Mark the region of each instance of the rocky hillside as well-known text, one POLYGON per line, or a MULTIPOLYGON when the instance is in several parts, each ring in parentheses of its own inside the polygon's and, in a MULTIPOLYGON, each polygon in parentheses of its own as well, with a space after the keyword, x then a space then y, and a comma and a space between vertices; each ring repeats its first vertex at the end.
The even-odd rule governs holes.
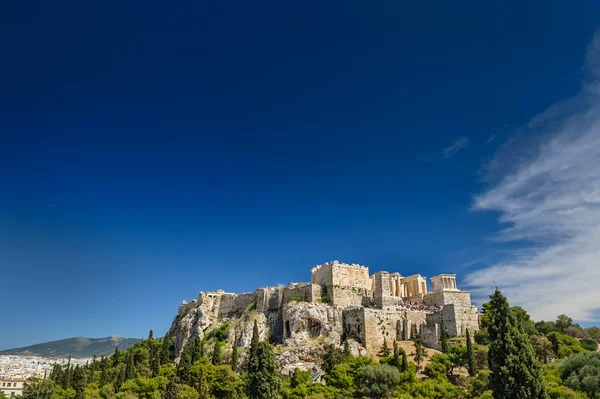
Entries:
MULTIPOLYGON (((321 355, 325 344, 332 344, 339 348, 343 329, 342 322, 342 311, 324 303, 313 303, 292 301, 284 305, 281 312, 259 312, 250 307, 240 315, 232 318, 217 318, 209 307, 199 304, 189 308, 175 318, 168 334, 176 340, 176 351, 178 356, 186 344, 193 341, 196 337, 204 338, 218 329, 226 333, 227 348, 231 348, 235 342, 241 350, 242 356, 250 344, 254 321, 257 322, 261 339, 267 339, 278 334, 278 326, 283 325, 286 330, 287 338, 280 342, 275 342, 275 351, 283 374, 290 374, 296 368, 311 371, 314 377, 321 374, 321 355)), ((366 350, 355 341, 349 340, 353 354, 365 354, 366 350)))
POLYGON ((113 353, 117 345, 122 349, 126 349, 140 341, 140 339, 130 338, 126 338, 118 336, 113 336, 104 338, 96 338, 76 337, 60 340, 47 342, 24 347, 0 351, 0 355, 35 355, 53 357, 53 356, 62 357, 70 356, 77 357, 88 357, 105 355, 109 355, 113 353))

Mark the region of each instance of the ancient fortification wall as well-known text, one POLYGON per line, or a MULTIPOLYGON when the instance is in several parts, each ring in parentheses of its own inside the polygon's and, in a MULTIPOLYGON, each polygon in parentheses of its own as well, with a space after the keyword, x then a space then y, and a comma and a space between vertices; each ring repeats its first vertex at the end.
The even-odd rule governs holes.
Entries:
MULTIPOLYGON (((379 272, 369 275, 369 269, 364 266, 333 261, 324 263, 311 269, 311 283, 292 283, 286 286, 262 287, 253 292, 236 295, 222 291, 199 293, 198 299, 188 303, 183 302, 179 309, 178 318, 199 310, 209 320, 223 320, 238 317, 251 309, 264 314, 271 335, 276 342, 283 340, 286 335, 282 313, 283 307, 290 302, 305 303, 321 303, 340 313, 343 327, 342 338, 356 338, 368 351, 379 350, 385 338, 390 344, 395 340, 409 340, 419 333, 429 347, 438 347, 442 324, 449 336, 463 336, 468 328, 473 333, 479 329, 479 315, 475 307, 471 305, 470 293, 457 289, 455 274, 443 274, 431 278, 432 290, 428 291, 426 278, 418 274, 404 277, 397 273, 379 272)), ((309 331, 313 327, 307 319, 309 331)))

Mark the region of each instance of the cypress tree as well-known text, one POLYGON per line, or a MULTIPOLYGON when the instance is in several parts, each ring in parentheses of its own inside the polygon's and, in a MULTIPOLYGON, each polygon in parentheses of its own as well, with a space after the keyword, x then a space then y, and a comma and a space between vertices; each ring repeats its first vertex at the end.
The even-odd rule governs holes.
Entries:
POLYGON ((408 361, 406 352, 403 349, 402 354, 401 372, 406 372, 408 369, 408 361))
POLYGON ((171 377, 167 385, 164 395, 163 395, 162 399, 179 399, 179 396, 178 387, 173 377, 171 377))
POLYGON ((417 366, 417 369, 419 369, 422 362, 427 356, 427 353, 424 347, 423 341, 421 336, 417 335, 413 340, 414 345, 415 347, 415 351, 413 354, 414 359, 417 366))
POLYGON ((272 347, 268 342, 259 342, 256 349, 256 355, 249 363, 247 382, 248 397, 255 399, 276 399, 280 398, 279 392, 281 384, 277 363, 272 347))
POLYGON ((254 320, 253 329, 253 333, 252 335, 251 342, 248 353, 248 358, 249 362, 251 359, 256 358, 258 350, 258 346, 260 339, 258 325, 256 320, 254 320))
POLYGON ((211 362, 213 365, 217 365, 221 364, 221 346, 218 341, 215 341, 215 342, 211 356, 211 362))
POLYGON ((231 359, 231 363, 230 364, 233 371, 236 372, 238 367, 238 362, 239 358, 238 347, 236 342, 234 342, 232 349, 231 359))
POLYGON ((126 360, 125 375, 125 380, 136 378, 136 370, 135 366, 134 357, 132 350, 129 350, 127 354, 126 360))
POLYGON ((188 342, 184 347, 180 356, 178 371, 178 375, 181 383, 188 384, 190 379, 190 371, 193 363, 192 360, 192 344, 188 342))
POLYGON ((119 364, 120 358, 120 353, 118 345, 115 348, 115 350, 113 356, 113 362, 112 366, 115 367, 119 364))
POLYGON ((475 359, 473 345, 471 341, 469 329, 466 329, 466 338, 467 360, 467 369, 470 376, 476 376, 475 359))
POLYGON ((442 315, 441 322, 441 337, 440 342, 441 348, 441 352, 445 354, 448 353, 449 349, 448 340, 448 336, 446 332, 443 316, 442 315))
POLYGON ((153 331, 152 329, 149 331, 148 340, 152 341, 153 339, 153 331))
POLYGON ((536 359, 529 337, 519 329, 519 325, 510 309, 509 304, 498 288, 490 297, 489 308, 485 313, 489 313, 489 323, 488 330, 490 342, 488 356, 488 362, 490 371, 489 386, 492 391, 494 399, 547 399, 546 390, 542 379, 540 366, 536 359))
POLYGON ((126 379, 126 367, 122 364, 117 370, 117 376, 115 380, 115 390, 117 390, 118 391, 126 379))
POLYGON ((75 399, 84 399, 85 395, 86 379, 85 370, 77 365, 74 370, 73 375, 73 382, 72 384, 75 391, 75 399))
POLYGON ((203 356, 204 358, 204 340, 202 339, 198 336, 196 336, 194 340, 194 342, 192 352, 192 363, 194 363, 198 360, 200 360, 203 356))
POLYGON ((90 381, 93 382, 95 377, 95 373, 97 368, 97 357, 94 353, 91 366, 89 367, 90 373, 90 381))
POLYGON ((378 353, 379 358, 380 357, 389 357, 390 355, 390 349, 387 343, 387 340, 385 336, 384 337, 383 345, 378 353))
POLYGON ((68 389, 71 385, 72 373, 71 360, 71 356, 69 356, 68 363, 67 363, 65 376, 63 378, 63 389, 68 389))
POLYGON ((401 365, 400 353, 400 349, 398 346, 397 341, 394 340, 393 345, 393 362, 392 360, 393 365, 399 369, 400 369, 401 365))
POLYGON ((351 356, 350 346, 348 341, 346 340, 344 340, 343 345, 343 352, 344 358, 347 358, 351 356))
POLYGON ((166 364, 170 362, 170 341, 169 337, 165 335, 162 340, 162 343, 160 351, 160 364, 162 365, 166 364))
POLYGON ((150 366, 152 375, 153 377, 157 377, 159 375, 160 369, 160 359, 159 348, 156 342, 151 342, 152 346, 151 347, 151 362, 150 366))

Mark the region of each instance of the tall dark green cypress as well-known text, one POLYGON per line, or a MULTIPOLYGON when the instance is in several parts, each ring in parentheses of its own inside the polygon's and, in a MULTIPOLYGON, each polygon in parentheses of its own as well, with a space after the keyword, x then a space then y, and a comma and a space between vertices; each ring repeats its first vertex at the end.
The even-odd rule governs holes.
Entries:
POLYGON ((125 380, 136 378, 136 370, 134 356, 133 351, 130 349, 127 353, 126 359, 125 376, 125 380))
POLYGON ((69 356, 68 362, 66 368, 65 376, 63 378, 63 389, 67 389, 71 387, 72 373, 71 360, 71 356, 69 356))
POLYGON ((489 386, 492 391, 494 399, 547 399, 546 390, 542 378, 540 365, 537 361, 529 338, 519 327, 506 299, 498 289, 490 296, 489 308, 485 311, 489 316, 489 323, 488 330, 490 342, 488 356, 488 362, 490 371, 489 386))
POLYGON ((398 343, 394 339, 393 346, 393 356, 392 365, 396 367, 401 371, 402 371, 402 357, 405 353, 403 349, 399 347, 398 343))
POLYGON ((184 347, 181 353, 177 372, 181 383, 188 384, 190 380, 190 373, 193 362, 192 360, 193 352, 193 343, 188 342, 184 347))
POLYGON ((390 349, 387 343, 387 340, 385 336, 384 337, 383 344, 378 353, 378 356, 383 357, 389 357, 390 355, 390 349))
POLYGON ((166 335, 162 338, 162 342, 160 350, 160 363, 161 365, 168 364, 170 361, 170 348, 171 342, 168 336, 166 335))
POLYGON ((403 349, 402 354, 402 359, 400 371, 405 372, 408 370, 408 363, 407 354, 403 349))
POLYGON ((234 342, 232 349, 231 357, 231 361, 230 363, 231 367, 234 372, 237 372, 239 358, 238 347, 237 342, 234 342))
POLYGON ((280 395, 279 391, 281 386, 281 382, 278 369, 277 361, 273 352, 272 346, 267 342, 259 342, 256 349, 256 355, 249 362, 247 381, 246 389, 249 397, 255 399, 279 399, 280 395))
POLYGON ((152 341, 153 339, 153 331, 152 329, 149 331, 148 340, 152 341))
POLYGON ((218 341, 215 341, 215 342, 211 356, 211 362, 213 365, 217 365, 221 364, 221 346, 218 341))
POLYGON ((470 333, 469 329, 466 329, 466 338, 467 360, 467 369, 470 376, 475 376, 477 372, 476 370, 475 363, 476 365, 473 344, 470 337, 470 333))
POLYGON ((257 322, 258 321, 254 320, 253 328, 253 332, 251 340, 251 342, 248 353, 248 362, 249 364, 251 360, 256 359, 258 350, 258 345, 260 341, 259 331, 257 322))
POLYGON ((113 363, 112 366, 115 367, 119 364, 120 360, 120 351, 118 345, 115 348, 114 354, 112 355, 113 359, 113 363))
POLYGON ((152 377, 156 377, 159 375, 160 369, 160 352, 159 354, 160 348, 157 341, 150 341, 151 347, 151 353, 150 351, 151 361, 150 367, 151 369, 152 377))
POLYGON ((97 356, 94 354, 93 356, 92 363, 89 368, 89 374, 90 372, 89 381, 93 382, 95 377, 95 373, 97 369, 98 364, 97 360, 97 356))
POLYGON ((204 340, 202 339, 198 336, 196 336, 194 340, 193 348, 192 353, 192 363, 194 363, 198 360, 200 360, 203 356, 204 358, 204 340))
POLYGON ((75 399, 85 399, 85 388, 87 383, 86 376, 84 368, 77 365, 74 370, 73 374, 73 378, 72 385, 75 391, 75 399))
POLYGON ((440 342, 441 348, 441 352, 446 354, 449 350, 448 340, 448 336, 446 330, 444 320, 442 315, 441 319, 441 323, 440 327, 441 331, 440 335, 441 337, 440 342))
POLYGON ((343 354, 344 358, 349 358, 351 355, 350 345, 348 341, 349 340, 344 340, 343 345, 343 354))

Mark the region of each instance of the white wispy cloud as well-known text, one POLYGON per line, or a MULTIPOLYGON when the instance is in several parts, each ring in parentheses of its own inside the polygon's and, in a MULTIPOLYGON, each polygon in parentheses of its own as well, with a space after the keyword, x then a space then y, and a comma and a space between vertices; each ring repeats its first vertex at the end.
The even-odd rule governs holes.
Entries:
POLYGON ((559 314, 565 313, 579 321, 592 321, 600 306, 598 291, 600 287, 600 33, 588 48, 587 60, 588 76, 579 95, 565 102, 552 106, 545 112, 533 118, 520 138, 515 138, 502 148, 488 167, 491 185, 474 199, 473 209, 500 212, 499 222, 504 226, 494 238, 503 241, 522 241, 527 244, 519 250, 513 251, 510 257, 491 266, 468 274, 465 281, 475 297, 483 298, 497 286, 506 294, 511 304, 519 304, 528 310, 535 319, 553 319, 559 314))
POLYGON ((493 141, 495 140, 496 136, 495 134, 491 134, 491 135, 485 143, 484 145, 488 145, 489 144, 493 141))
POLYGON ((462 137, 457 140, 451 145, 443 149, 442 154, 443 152, 443 158, 445 159, 453 155, 462 149, 468 147, 468 146, 470 142, 468 138, 466 137, 462 137))

